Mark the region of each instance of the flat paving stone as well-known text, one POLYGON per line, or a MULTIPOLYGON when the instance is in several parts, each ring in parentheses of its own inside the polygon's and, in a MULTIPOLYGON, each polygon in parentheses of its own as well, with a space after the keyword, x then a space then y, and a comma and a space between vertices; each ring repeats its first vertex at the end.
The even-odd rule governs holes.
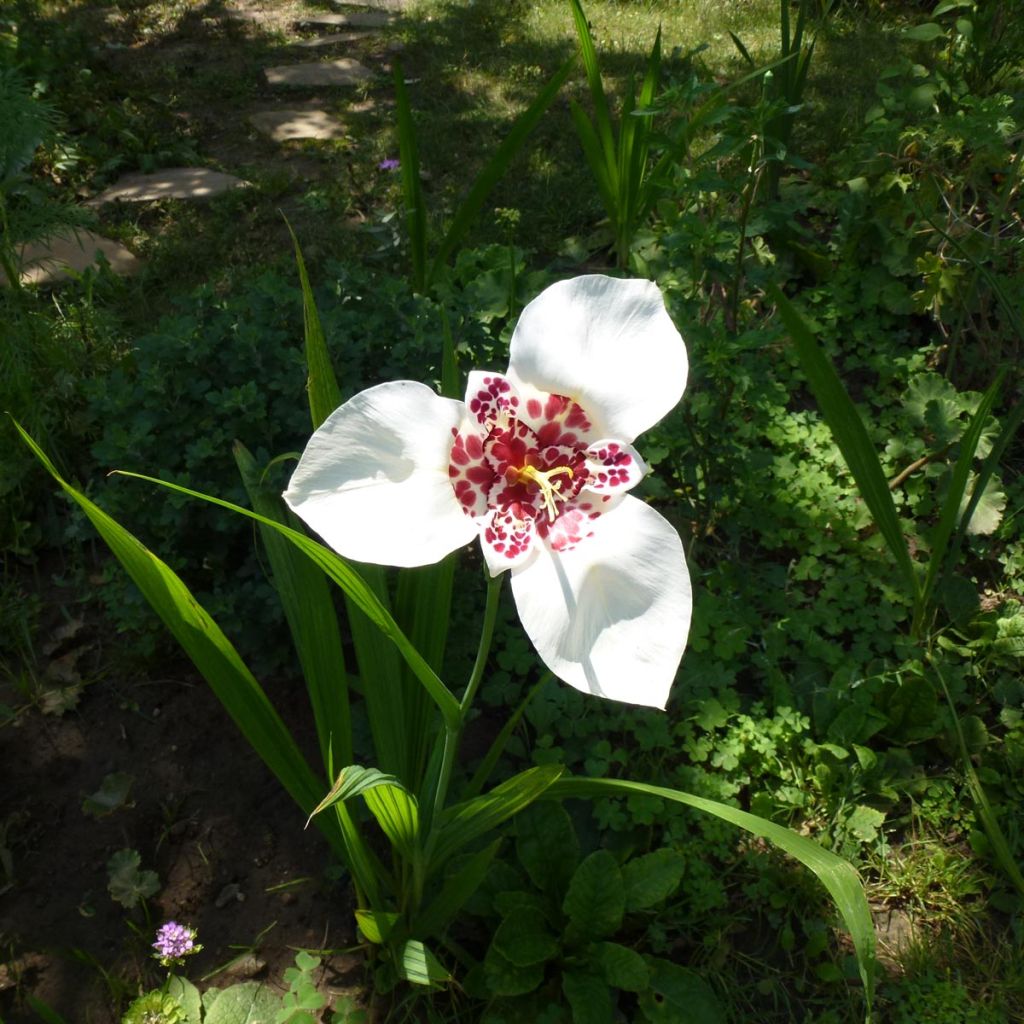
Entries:
POLYGON ((350 58, 341 58, 333 61, 276 66, 264 69, 266 80, 271 86, 315 86, 347 86, 360 84, 373 78, 372 72, 360 63, 350 58))
POLYGON ((330 0, 333 6, 342 8, 357 7, 396 12, 401 12, 409 8, 409 0, 330 0))
POLYGON ((104 257, 113 272, 121 276, 127 276, 137 271, 141 264, 137 257, 120 243, 83 229, 78 229, 23 246, 19 254, 22 284, 48 285, 58 283, 99 264, 104 257))
POLYGON ((305 15, 296 22, 298 26, 349 28, 371 30, 385 27, 395 22, 395 15, 386 11, 375 10, 342 14, 316 13, 305 15))
POLYGON ((183 199, 203 199, 239 187, 247 186, 249 183, 235 176, 201 167, 166 168, 150 174, 133 174, 124 176, 103 192, 87 202, 86 206, 97 206, 114 201, 133 202, 144 202, 170 198, 183 199))
POLYGON ((279 109, 262 111, 251 114, 249 120, 259 130, 278 143, 298 139, 315 139, 326 140, 339 139, 345 136, 344 126, 324 110, 313 108, 279 109))
POLYGON ((309 39, 296 41, 289 44, 291 46, 304 49, 317 49, 348 42, 352 42, 365 39, 367 35, 363 32, 354 31, 354 32, 337 33, 313 37, 309 39))

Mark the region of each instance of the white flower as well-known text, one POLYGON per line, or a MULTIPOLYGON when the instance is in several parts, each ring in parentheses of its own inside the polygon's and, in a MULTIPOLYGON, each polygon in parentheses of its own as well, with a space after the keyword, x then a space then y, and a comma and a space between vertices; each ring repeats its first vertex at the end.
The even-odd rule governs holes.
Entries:
POLYGON ((587 275, 549 287, 524 309, 512 337, 508 374, 471 372, 465 403, 439 397, 425 385, 405 381, 382 384, 358 394, 333 413, 312 436, 284 496, 291 508, 344 557, 398 567, 431 564, 478 536, 492 577, 509 568, 520 619, 543 661, 558 676, 579 690, 626 702, 664 708, 686 640, 691 610, 690 584, 681 542, 673 527, 649 505, 626 494, 647 470, 631 442, 675 407, 686 385, 686 350, 653 283, 587 275))

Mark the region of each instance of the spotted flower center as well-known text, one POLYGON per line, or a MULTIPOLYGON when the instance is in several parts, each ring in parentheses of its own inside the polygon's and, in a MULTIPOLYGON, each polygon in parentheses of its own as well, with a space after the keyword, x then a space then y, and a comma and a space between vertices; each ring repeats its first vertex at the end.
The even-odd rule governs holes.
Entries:
POLYGON ((528 556, 537 537, 558 551, 569 550, 591 534, 590 522, 606 511, 616 492, 625 492, 639 480, 646 468, 628 443, 600 440, 584 410, 570 397, 536 392, 523 399, 504 376, 474 373, 471 377, 465 422, 454 431, 448 475, 463 512, 480 523, 484 549, 494 565, 513 566, 528 556))

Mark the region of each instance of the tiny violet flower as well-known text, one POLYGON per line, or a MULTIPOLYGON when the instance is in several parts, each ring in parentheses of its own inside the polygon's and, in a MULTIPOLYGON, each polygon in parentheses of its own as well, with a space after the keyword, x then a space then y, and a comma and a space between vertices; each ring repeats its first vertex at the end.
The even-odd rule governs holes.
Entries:
POLYGON ((153 944, 154 954, 163 967, 169 967, 173 964, 181 965, 186 957, 199 952, 203 947, 195 942, 198 933, 191 927, 171 921, 162 925, 157 931, 156 940, 153 944))
POLYGON ((690 583, 681 541, 674 528, 648 504, 627 494, 648 471, 632 441, 676 406, 685 388, 688 367, 685 346, 654 283, 591 275, 554 284, 525 307, 512 336, 508 373, 470 372, 465 403, 441 397, 425 385, 406 381, 385 383, 359 393, 328 417, 308 443, 284 496, 290 507, 337 552, 354 560, 407 567, 430 564, 478 537, 491 576, 509 569, 519 616, 540 657, 555 675, 581 691, 624 702, 664 708, 685 645, 691 613, 690 583))
POLYGON ((398 169, 400 165, 399 159, 389 158, 381 161, 378 165, 378 169, 385 171, 390 171, 398 169))

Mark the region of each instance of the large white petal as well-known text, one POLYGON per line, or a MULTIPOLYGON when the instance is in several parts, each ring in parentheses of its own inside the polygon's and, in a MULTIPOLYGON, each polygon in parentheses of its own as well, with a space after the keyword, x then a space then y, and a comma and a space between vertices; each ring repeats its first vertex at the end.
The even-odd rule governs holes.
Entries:
POLYGON ((524 308, 511 339, 508 378, 514 385, 567 396, 577 401, 593 423, 597 437, 615 437, 629 442, 666 415, 679 402, 686 385, 688 364, 684 343, 667 313, 659 288, 649 281, 616 279, 592 274, 561 282, 548 288, 524 308))
POLYGON ((544 543, 533 560, 512 574, 512 586, 521 621, 543 661, 557 676, 581 691, 624 702, 664 708, 686 642, 692 606, 690 580, 678 532, 656 511, 636 498, 625 496, 616 508, 593 521, 593 535, 559 555, 544 543))
POLYGON ((449 460, 454 431, 462 422, 466 412, 463 403, 437 396, 431 389, 417 382, 388 382, 361 392, 336 410, 311 437, 284 496, 289 506, 338 553, 359 561, 407 567, 433 563, 477 536, 477 526, 461 509, 449 478, 449 460))

